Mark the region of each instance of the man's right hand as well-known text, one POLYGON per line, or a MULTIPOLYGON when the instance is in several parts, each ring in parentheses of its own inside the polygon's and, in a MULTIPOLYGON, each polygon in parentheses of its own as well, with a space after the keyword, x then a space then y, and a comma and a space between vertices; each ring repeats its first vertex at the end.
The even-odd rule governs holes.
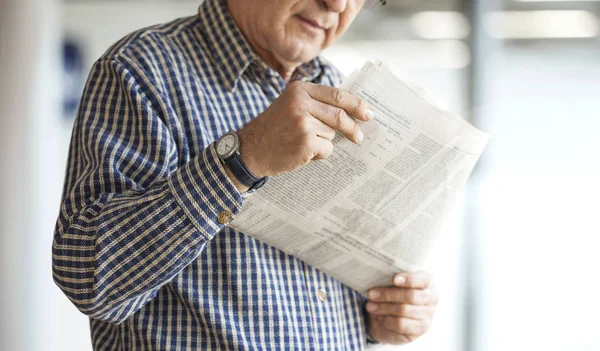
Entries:
POLYGON ((296 81, 290 83, 281 96, 276 99, 268 109, 248 124, 238 132, 241 142, 240 156, 248 168, 256 177, 277 175, 293 171, 314 160, 326 159, 333 151, 333 140, 337 130, 350 140, 358 144, 362 141, 363 135, 359 125, 350 115, 362 121, 367 121, 373 119, 373 112, 364 100, 345 91, 337 88, 296 81))

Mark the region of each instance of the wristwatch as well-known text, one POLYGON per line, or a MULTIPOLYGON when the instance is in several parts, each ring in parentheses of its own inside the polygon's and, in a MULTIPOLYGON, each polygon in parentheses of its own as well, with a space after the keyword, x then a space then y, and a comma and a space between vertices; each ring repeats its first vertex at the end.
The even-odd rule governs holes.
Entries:
POLYGON ((227 165, 236 178, 243 184, 253 190, 260 188, 267 182, 268 177, 259 178, 253 175, 241 159, 239 150, 240 148, 240 139, 235 131, 230 131, 224 135, 217 141, 216 146, 217 155, 223 163, 227 165))

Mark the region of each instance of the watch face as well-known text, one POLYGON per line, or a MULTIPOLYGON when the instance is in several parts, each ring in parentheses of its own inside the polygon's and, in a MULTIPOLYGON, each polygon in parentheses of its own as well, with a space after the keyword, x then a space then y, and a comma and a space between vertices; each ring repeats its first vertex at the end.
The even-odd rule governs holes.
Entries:
POLYGON ((236 140, 235 136, 231 134, 227 134, 218 142, 217 147, 217 152, 219 156, 223 157, 227 157, 231 156, 236 149, 236 140))

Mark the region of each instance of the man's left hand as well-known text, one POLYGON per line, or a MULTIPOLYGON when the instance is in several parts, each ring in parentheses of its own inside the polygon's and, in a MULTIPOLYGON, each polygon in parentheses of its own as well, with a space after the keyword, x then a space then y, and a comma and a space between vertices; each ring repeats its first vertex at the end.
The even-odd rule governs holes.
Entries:
POLYGON ((401 273, 394 276, 393 287, 384 287, 371 289, 368 294, 369 301, 366 306, 368 317, 369 335, 379 342, 398 345, 411 342, 426 333, 430 328, 438 301, 438 295, 432 279, 431 275, 425 272, 417 272, 415 273, 401 273))

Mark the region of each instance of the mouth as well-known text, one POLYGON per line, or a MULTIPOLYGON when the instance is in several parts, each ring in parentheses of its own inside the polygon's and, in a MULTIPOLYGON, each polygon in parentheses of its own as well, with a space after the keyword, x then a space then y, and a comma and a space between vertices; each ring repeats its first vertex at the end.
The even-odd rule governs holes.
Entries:
POLYGON ((297 17, 313 30, 322 31, 326 31, 328 28, 324 25, 323 25, 316 21, 302 16, 301 15, 297 15, 297 17))

